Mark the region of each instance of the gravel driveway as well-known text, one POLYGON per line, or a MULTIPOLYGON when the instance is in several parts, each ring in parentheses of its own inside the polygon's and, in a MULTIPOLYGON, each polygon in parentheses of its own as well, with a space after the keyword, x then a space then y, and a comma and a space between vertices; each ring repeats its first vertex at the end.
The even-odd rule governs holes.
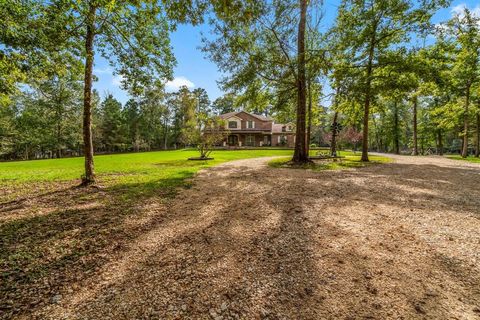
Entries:
POLYGON ((196 178, 193 187, 180 193, 165 212, 159 212, 160 226, 138 238, 112 263, 58 303, 37 312, 38 318, 69 319, 415 319, 480 319, 480 165, 434 157, 410 157, 394 156, 394 163, 351 170, 314 172, 302 170, 268 168, 266 158, 235 161, 202 171, 196 178))

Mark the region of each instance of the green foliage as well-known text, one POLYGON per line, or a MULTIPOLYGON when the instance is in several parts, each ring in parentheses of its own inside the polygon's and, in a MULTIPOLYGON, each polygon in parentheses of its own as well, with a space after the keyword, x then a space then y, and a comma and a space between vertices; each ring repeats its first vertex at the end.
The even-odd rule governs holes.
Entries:
MULTIPOLYGON (((5 159, 58 157, 81 154, 81 116, 86 34, 90 22, 94 32, 94 50, 110 61, 115 73, 122 76, 123 86, 133 96, 123 107, 111 95, 101 102, 98 93, 93 93, 93 136, 96 152, 133 151, 178 147, 193 139, 185 139, 187 132, 199 131, 199 115, 220 114, 242 109, 256 113, 272 115, 280 122, 295 122, 298 86, 298 41, 299 1, 238 1, 102 0, 83 1, 69 0, 0 1, 0 108, 0 158, 5 159), (217 38, 204 43, 204 50, 226 75, 220 83, 228 93, 211 103, 205 90, 183 88, 177 93, 165 93, 163 83, 171 77, 175 63, 168 36, 178 23, 204 23, 207 16, 217 38)), ((478 128, 476 120, 480 110, 480 43, 479 16, 465 8, 448 21, 433 26, 430 19, 437 9, 447 5, 449 1, 437 0, 422 1, 422 5, 410 0, 342 0, 334 26, 322 35, 321 2, 309 0, 305 41, 306 78, 312 103, 312 142, 325 145, 334 112, 338 112, 338 122, 356 132, 367 127, 368 147, 381 151, 407 152, 413 145, 413 101, 417 101, 418 139, 423 152, 432 148, 456 151, 464 145, 469 150, 477 147, 478 128), (333 91, 330 108, 322 106, 326 93, 321 84, 325 74, 333 91), (436 40, 429 46, 424 40, 433 36, 436 40)))
POLYGON ((214 100, 211 107, 214 114, 218 115, 235 111, 239 110, 238 109, 236 105, 236 101, 235 95, 231 93, 228 93, 214 100))
POLYGON ((182 131, 182 140, 188 145, 196 146, 197 149, 200 153, 200 158, 208 158, 214 147, 224 140, 228 135, 228 130, 225 130, 225 124, 224 120, 218 117, 214 116, 213 117, 204 112, 200 112, 195 115, 195 124, 187 124, 182 131))
POLYGON ((101 103, 99 112, 101 113, 101 118, 100 129, 102 133, 102 139, 101 143, 96 147, 103 147, 109 152, 116 151, 124 149, 123 147, 124 143, 124 133, 122 114, 122 107, 121 103, 114 98, 112 94, 108 94, 106 98, 101 103))
MULTIPOLYGON (((296 102, 297 62, 297 43, 298 13, 299 9, 298 1, 283 1, 279 2, 257 1, 244 9, 249 13, 236 11, 221 15, 217 19, 212 21, 217 39, 210 41, 204 40, 205 45, 203 49, 209 56, 227 76, 222 79, 221 84, 223 89, 233 92, 239 97, 237 102, 248 110, 260 113, 267 111, 279 113, 282 118, 294 118, 296 102)), ((310 8, 311 16, 307 30, 307 39, 306 58, 308 78, 314 81, 320 74, 325 65, 324 59, 319 54, 320 37, 315 24, 319 22, 313 19, 315 7, 318 3, 313 1, 310 8)))

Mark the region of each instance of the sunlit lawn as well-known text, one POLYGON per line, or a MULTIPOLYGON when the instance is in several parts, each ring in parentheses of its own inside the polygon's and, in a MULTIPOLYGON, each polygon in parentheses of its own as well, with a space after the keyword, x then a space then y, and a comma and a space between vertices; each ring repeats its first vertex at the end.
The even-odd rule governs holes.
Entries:
MULTIPOLYGON (((381 163, 387 163, 393 161, 390 158, 381 156, 373 155, 369 155, 370 162, 364 162, 360 161, 361 155, 360 151, 355 153, 350 151, 340 151, 338 155, 345 158, 333 160, 334 159, 322 160, 315 160, 314 163, 309 164, 299 167, 295 167, 293 168, 306 169, 310 169, 315 171, 328 170, 336 170, 343 169, 356 168, 368 166, 381 163)), ((292 168, 289 164, 290 158, 286 157, 276 159, 269 161, 269 166, 279 168, 292 168)), ((315 155, 315 151, 311 151, 311 155, 315 155)))
POLYGON ((470 156, 466 158, 463 158, 459 155, 448 155, 447 157, 451 159, 460 160, 476 163, 480 163, 480 158, 478 157, 470 156))
MULTIPOLYGON (((287 157, 292 155, 293 150, 256 149, 254 150, 222 150, 214 151, 211 155, 215 160, 203 161, 191 161, 187 158, 198 156, 198 152, 194 150, 184 150, 149 152, 107 155, 100 155, 95 157, 95 169, 98 179, 98 184, 107 190, 118 191, 124 200, 133 199, 139 196, 147 196, 160 191, 166 195, 173 194, 177 187, 188 186, 189 180, 198 170, 232 160, 260 157, 277 156, 285 156, 270 162, 272 167, 282 167, 291 158, 287 157)), ((0 202, 10 201, 20 197, 28 196, 33 193, 40 193, 58 189, 61 186, 73 186, 79 183, 83 170, 84 161, 82 157, 71 158, 8 162, 0 163, 0 202)), ((368 164, 360 162, 360 153, 355 154, 347 151, 341 151, 340 154, 347 157, 341 161, 317 161, 315 165, 307 165, 314 170, 338 169, 362 167, 368 164)), ((371 163, 390 162, 389 158, 370 155, 371 163)), ((312 155, 317 151, 312 150, 312 155)))
MULTIPOLYGON (((111 189, 122 189, 125 197, 134 196, 139 194, 152 192, 158 189, 163 189, 168 192, 186 183, 188 178, 192 177, 198 170, 224 162, 232 160, 257 157, 276 156, 287 156, 292 154, 291 150, 257 149, 259 150, 224 150, 214 151, 211 155, 215 160, 203 161, 189 161, 188 158, 198 156, 198 152, 194 150, 184 150, 149 152, 95 156, 95 169, 100 186, 111 189)), ((80 157, 72 158, 8 162, 0 163, 0 203, 6 200, 11 200, 18 196, 28 194, 29 190, 34 188, 38 191, 47 191, 52 189, 52 185, 65 184, 77 184, 83 172, 84 159, 80 157)))

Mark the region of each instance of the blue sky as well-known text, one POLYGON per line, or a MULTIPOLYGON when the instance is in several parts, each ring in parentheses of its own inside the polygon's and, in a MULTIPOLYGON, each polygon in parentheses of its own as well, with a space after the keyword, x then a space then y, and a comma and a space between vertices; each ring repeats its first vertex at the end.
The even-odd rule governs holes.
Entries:
MULTIPOLYGON (((209 96, 212 101, 223 94, 215 82, 221 78, 221 74, 215 64, 207 59, 205 55, 199 48, 201 45, 201 33, 209 37, 209 29, 208 25, 203 25, 195 27, 188 25, 180 25, 175 32, 171 34, 171 44, 177 61, 177 65, 174 70, 174 80, 166 84, 167 91, 175 91, 181 85, 186 85, 191 88, 203 88, 207 90, 209 96)), ((94 86, 100 93, 102 97, 108 92, 112 93, 118 100, 124 103, 129 99, 128 94, 119 88, 120 85, 118 77, 112 76, 112 70, 105 59, 96 56, 94 72, 99 79, 94 86)), ((474 11, 480 15, 480 3, 476 0, 457 0, 452 2, 449 8, 440 10, 434 17, 434 22, 439 22, 450 18, 453 12, 465 6, 474 11)), ((333 21, 339 1, 337 0, 326 0, 323 7, 323 11, 325 12, 324 27, 329 27, 333 21)))

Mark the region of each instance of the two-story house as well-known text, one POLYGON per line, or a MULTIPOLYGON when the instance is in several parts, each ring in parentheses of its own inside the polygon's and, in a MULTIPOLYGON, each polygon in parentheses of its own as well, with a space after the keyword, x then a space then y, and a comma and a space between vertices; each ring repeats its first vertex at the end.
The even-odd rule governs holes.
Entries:
POLYGON ((222 144, 224 146, 250 146, 254 147, 269 146, 289 147, 293 148, 295 143, 295 136, 294 129, 292 124, 275 124, 272 118, 241 111, 239 112, 232 112, 220 115, 219 117, 225 121, 225 128, 229 130, 229 134, 222 144))

